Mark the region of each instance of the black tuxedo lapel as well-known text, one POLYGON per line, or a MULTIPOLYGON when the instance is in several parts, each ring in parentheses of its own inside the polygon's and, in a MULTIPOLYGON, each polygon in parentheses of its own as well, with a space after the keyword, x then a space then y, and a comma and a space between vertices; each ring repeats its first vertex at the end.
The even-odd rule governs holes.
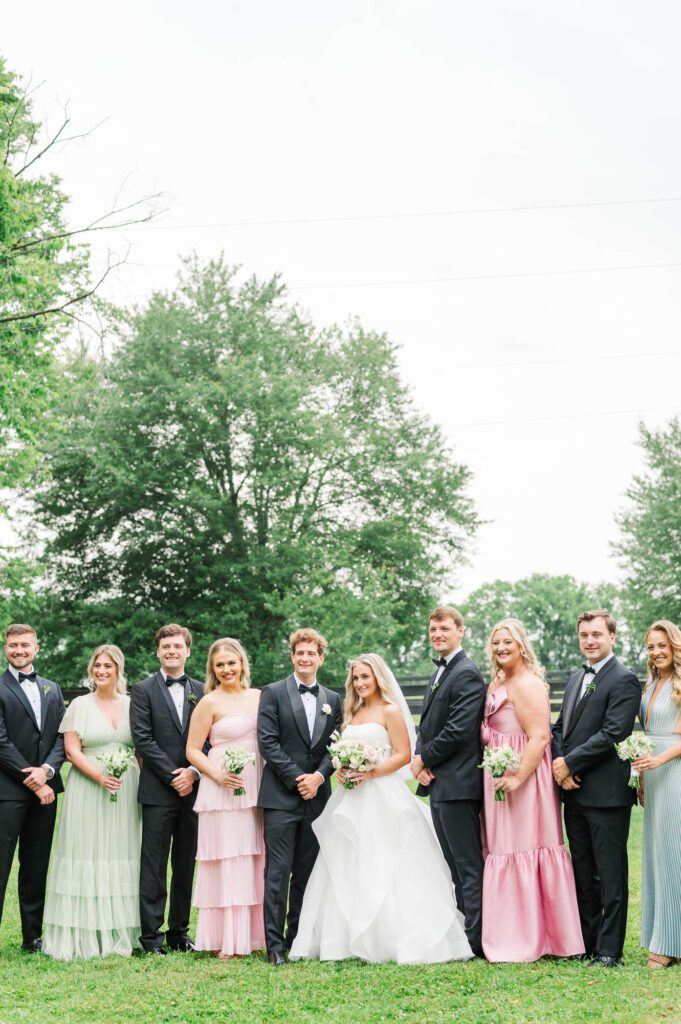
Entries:
POLYGON ((38 683, 39 689, 41 713, 41 719, 40 732, 42 733, 45 728, 47 714, 49 691, 47 684, 41 677, 37 677, 36 682, 38 683))
POLYGON ((169 710, 171 719, 174 725, 181 735, 183 731, 183 726, 178 717, 177 711, 168 687, 162 674, 158 672, 155 677, 158 685, 169 710))
MULTIPOLYGON (((580 718, 592 694, 587 692, 584 696, 577 700, 575 705, 564 735, 568 735, 576 725, 580 718)), ((608 672, 616 663, 614 656, 599 672, 595 674, 594 678, 597 687, 603 684, 603 680, 608 672)), ((580 692, 584 677, 586 673, 582 673, 577 694, 580 692)))
MULTIPOLYGON (((189 700, 189 697, 193 692, 189 679, 187 679, 184 688, 183 716, 182 721, 182 729, 183 733, 187 731, 190 720, 191 708, 191 704, 189 700)), ((195 698, 196 701, 199 698, 195 698)))
POLYGON ((564 699, 565 705, 563 717, 563 736, 565 737, 569 730, 576 705, 578 701, 585 672, 583 671, 574 678, 574 682, 568 682, 564 699))
POLYGON ((11 672, 8 669, 4 676, 4 680, 8 687, 18 700, 29 717, 35 728, 38 729, 38 725, 36 719, 33 709, 29 700, 19 683, 11 672))
POLYGON ((438 687, 432 688, 437 674, 438 669, 430 680, 426 693, 424 706, 422 714, 423 719, 431 704, 434 694, 439 690, 454 667, 465 655, 464 649, 460 649, 454 657, 445 665, 437 686, 438 687))
POLYGON ((296 724, 301 735, 307 745, 311 745, 310 732, 306 715, 296 681, 294 676, 289 676, 286 681, 286 687, 296 724))
POLYGON ((321 686, 316 702, 317 705, 312 737, 310 743, 313 748, 320 740, 324 732, 326 725, 328 716, 322 712, 322 707, 329 701, 325 701, 326 693, 321 686))

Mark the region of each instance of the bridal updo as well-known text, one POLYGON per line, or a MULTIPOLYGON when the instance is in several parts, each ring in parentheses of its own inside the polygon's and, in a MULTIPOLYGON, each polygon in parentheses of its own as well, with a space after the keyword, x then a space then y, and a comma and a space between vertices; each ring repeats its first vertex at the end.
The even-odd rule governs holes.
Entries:
POLYGON ((363 702, 355 690, 353 684, 353 671, 360 664, 368 665, 376 681, 381 698, 386 704, 393 704, 391 681, 389 671, 385 662, 377 653, 366 653, 358 656, 350 661, 345 686, 344 718, 342 728, 348 724, 363 702))

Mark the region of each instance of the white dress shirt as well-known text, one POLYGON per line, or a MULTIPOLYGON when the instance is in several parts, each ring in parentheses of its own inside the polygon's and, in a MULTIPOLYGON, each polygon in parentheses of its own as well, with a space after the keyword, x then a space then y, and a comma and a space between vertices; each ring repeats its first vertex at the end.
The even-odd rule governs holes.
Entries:
POLYGON ((185 695, 185 683, 179 681, 173 682, 168 685, 166 681, 170 678, 163 670, 161 673, 168 686, 168 690, 174 704, 180 724, 183 724, 184 699, 185 695))
MULTIPOLYGON (((19 680, 19 671, 10 665, 9 669, 26 695, 32 707, 38 728, 41 729, 41 704, 38 683, 34 680, 25 679, 22 681, 19 680)), ((28 671, 32 673, 33 667, 31 666, 28 671)))
POLYGON ((599 671, 615 656, 611 653, 591 666, 592 673, 586 671, 582 682, 579 700, 580 700, 584 697, 587 688, 596 677, 599 671))
POLYGON ((446 668, 454 657, 458 654, 462 648, 460 644, 450 653, 444 656, 446 661, 446 666, 439 666, 434 680, 432 685, 432 689, 436 688, 446 668))
MULTIPOLYGON (((303 683, 294 673, 295 680, 300 692, 300 687, 303 687, 303 692, 300 693, 301 698, 305 712, 309 731, 310 739, 312 738, 317 709, 317 698, 311 692, 307 692, 307 684, 303 683)), ((309 684, 311 686, 315 684, 316 680, 309 684)))

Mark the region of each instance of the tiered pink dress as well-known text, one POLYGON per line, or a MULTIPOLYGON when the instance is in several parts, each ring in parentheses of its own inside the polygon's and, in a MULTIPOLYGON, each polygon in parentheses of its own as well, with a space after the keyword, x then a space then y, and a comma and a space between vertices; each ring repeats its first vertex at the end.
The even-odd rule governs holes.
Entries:
MULTIPOLYGON (((494 780, 484 772, 485 862, 483 884, 482 943, 486 958, 493 962, 531 962, 545 955, 568 956, 584 953, 571 860, 564 845, 559 800, 552 773, 551 749, 548 744, 542 759, 533 774, 514 792, 506 793, 503 803, 494 799, 494 780)), ((487 698, 482 729, 483 744, 493 748, 509 745, 522 757, 527 744, 527 737, 519 723, 505 687, 501 685, 487 698)), ((551 719, 547 695, 547 722, 551 719)))
POLYGON ((221 956, 246 955, 265 946, 263 913, 264 865, 265 855, 262 812, 256 807, 262 764, 257 748, 256 727, 257 713, 224 715, 211 728, 209 760, 218 763, 227 747, 245 748, 256 753, 256 766, 246 766, 242 774, 245 796, 234 796, 232 789, 221 786, 205 775, 201 779, 195 807, 199 819, 197 856, 198 868, 194 902, 199 909, 196 942, 197 949, 218 952, 221 956))

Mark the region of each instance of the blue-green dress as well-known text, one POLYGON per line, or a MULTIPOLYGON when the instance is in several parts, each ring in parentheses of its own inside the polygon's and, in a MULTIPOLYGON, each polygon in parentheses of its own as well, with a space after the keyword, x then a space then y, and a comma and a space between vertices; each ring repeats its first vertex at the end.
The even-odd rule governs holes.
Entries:
MULTIPOLYGON (((681 758, 675 758, 664 765, 644 773, 644 829, 641 945, 652 952, 671 957, 681 957, 681 758)), ((654 755, 681 743, 681 734, 673 732, 681 719, 681 707, 671 699, 671 682, 666 682, 660 691, 653 705, 647 727, 645 719, 655 686, 651 685, 644 694, 640 711, 641 720, 645 733, 655 744, 654 755)))
MULTIPOLYGON (((67 779, 48 880, 43 931, 43 951, 54 958, 63 960, 82 959, 114 953, 128 957, 139 944, 139 888, 141 816, 136 794, 140 772, 135 760, 122 777, 117 802, 112 802, 108 791, 72 766, 67 779)), ((98 755, 133 746, 129 717, 130 698, 126 696, 123 717, 117 729, 113 728, 98 707, 93 693, 73 699, 60 726, 60 732, 75 731, 79 736, 84 754, 101 771, 98 755)))

